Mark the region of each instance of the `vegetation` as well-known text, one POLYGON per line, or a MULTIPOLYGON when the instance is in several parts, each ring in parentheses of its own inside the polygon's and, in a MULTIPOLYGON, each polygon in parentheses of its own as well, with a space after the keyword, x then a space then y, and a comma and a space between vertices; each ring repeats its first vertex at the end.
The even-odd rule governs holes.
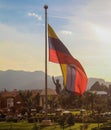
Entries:
POLYGON ((61 95, 59 95, 57 99, 55 98, 48 97, 48 105, 50 109, 48 111, 49 113, 47 117, 49 119, 52 121, 53 125, 45 127, 41 125, 42 120, 44 120, 46 115, 45 113, 42 113, 43 107, 42 109, 39 105, 40 94, 38 93, 37 92, 35 97, 32 96, 32 92, 30 91, 20 91, 19 94, 22 99, 23 103, 21 108, 17 108, 11 107, 10 109, 10 113, 0 113, 0 130, 41 130, 39 129, 45 130, 49 130, 53 129, 58 130, 64 129, 67 130, 72 129, 91 130, 104 130, 111 129, 111 118, 111 114, 106 113, 111 111, 111 87, 110 85, 109 90, 105 85, 101 85, 97 82, 92 86, 91 90, 94 90, 92 91, 87 91, 83 96, 77 95, 79 94, 70 93, 64 90, 62 91, 61 95), (55 110, 60 107, 65 110, 69 110, 71 112, 68 114, 63 114, 59 113, 59 115, 55 110), (108 93, 106 94, 108 95, 99 95, 94 91, 96 90, 103 90, 108 93), (37 111, 32 112, 31 109, 35 107, 37 111), (18 113, 20 113, 22 117, 18 117, 18 113), (17 114, 16 111, 18 112, 17 114))
MULTIPOLYGON (((53 124, 55 125, 44 127, 40 126, 40 124, 30 123, 29 123, 22 121, 23 122, 15 123, 11 123, 7 122, 9 123, 5 122, 0 122, 0 130, 53 130, 51 129, 57 130, 61 130, 61 126, 59 125, 53 124)), ((79 127, 85 125, 82 123, 76 123, 75 125, 71 126, 71 129, 74 130, 72 129, 78 130, 81 128, 79 127)), ((88 129, 86 130, 91 130, 93 128, 97 126, 97 124, 93 123, 95 124, 90 124, 88 129)), ((65 127, 64 130, 69 130, 70 127, 65 127)))

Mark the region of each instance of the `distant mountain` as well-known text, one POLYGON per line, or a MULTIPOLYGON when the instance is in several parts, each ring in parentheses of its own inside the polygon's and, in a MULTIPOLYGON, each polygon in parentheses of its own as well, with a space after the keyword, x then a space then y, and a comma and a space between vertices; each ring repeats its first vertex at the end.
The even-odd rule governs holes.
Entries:
POLYGON ((98 81, 100 84, 103 84, 107 86, 108 88, 109 86, 111 83, 111 82, 107 82, 103 79, 95 78, 89 78, 88 81, 87 90, 89 90, 94 83, 98 81))
MULTIPOLYGON (((0 71, 0 90, 4 90, 5 89, 9 90, 18 89, 18 90, 23 89, 41 89, 45 88, 45 73, 41 71, 30 72, 24 71, 20 71, 9 70, 5 71, 0 71)), ((88 82, 87 89, 91 89, 89 88, 97 81, 99 81, 101 85, 101 83, 102 83, 107 85, 108 87, 110 83, 111 85, 111 82, 105 82, 105 80, 104 79, 90 78, 89 77, 88 82)), ((48 87, 53 88, 55 88, 55 86, 52 81, 51 76, 48 75, 48 87)), ((55 77, 55 79, 59 79, 62 86, 63 88, 63 80, 62 76, 59 76, 55 77)))
MULTIPOLYGON (((45 88, 45 76, 44 72, 40 71, 31 72, 21 71, 8 70, 6 71, 0 71, 0 90, 7 89, 7 90, 18 89, 40 89, 45 88)), ((54 88, 54 85, 52 81, 50 76, 46 77, 48 78, 48 86, 54 88)))

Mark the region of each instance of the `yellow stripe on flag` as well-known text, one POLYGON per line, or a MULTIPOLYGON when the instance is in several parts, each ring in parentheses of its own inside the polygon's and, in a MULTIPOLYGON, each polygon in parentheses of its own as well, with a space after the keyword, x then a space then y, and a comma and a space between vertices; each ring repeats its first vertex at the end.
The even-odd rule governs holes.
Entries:
POLYGON ((48 25, 48 36, 52 38, 58 39, 57 35, 56 34, 53 30, 49 24, 48 25))
POLYGON ((67 74, 67 65, 65 64, 60 64, 63 76, 63 79, 64 87, 66 87, 66 82, 67 76, 66 78, 67 74))

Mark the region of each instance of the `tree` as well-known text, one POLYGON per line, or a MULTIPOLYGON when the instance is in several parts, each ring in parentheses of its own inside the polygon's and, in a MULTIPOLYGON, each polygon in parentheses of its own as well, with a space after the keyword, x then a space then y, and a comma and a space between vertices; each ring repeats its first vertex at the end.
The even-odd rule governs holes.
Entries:
POLYGON ((86 106, 88 107, 89 104, 91 108, 90 108, 92 111, 92 115, 94 111, 94 106, 97 95, 96 92, 87 91, 85 94, 84 100, 85 104, 88 104, 86 106))
POLYGON ((97 81, 91 86, 90 90, 93 91, 100 91, 101 90, 100 83, 97 81))
POLYGON ((102 84, 101 84, 97 81, 91 86, 90 90, 93 91, 103 91, 107 92, 108 89, 106 85, 102 84))
POLYGON ((59 120, 59 124, 62 128, 64 130, 65 125, 66 117, 67 116, 63 115, 61 116, 60 116, 59 120))
POLYGON ((74 120, 74 116, 70 113, 68 116, 67 120, 68 126, 69 124, 70 130, 71 130, 71 126, 74 125, 75 121, 74 120))
POLYGON ((111 85, 109 85, 109 87, 107 91, 108 91, 108 95, 111 96, 111 85))
POLYGON ((40 104, 40 93, 38 92, 33 99, 33 105, 35 106, 39 106, 40 104))
POLYGON ((19 94, 22 98, 24 102, 24 105, 27 109, 28 114, 30 115, 30 112, 32 104, 32 92, 28 90, 29 91, 19 91, 19 94))
POLYGON ((59 100, 62 107, 67 109, 70 108, 81 108, 82 106, 82 96, 78 95, 79 94, 69 92, 64 89, 61 93, 60 100, 59 100))
POLYGON ((108 96, 107 99, 107 106, 108 110, 111 110, 111 96, 108 96))

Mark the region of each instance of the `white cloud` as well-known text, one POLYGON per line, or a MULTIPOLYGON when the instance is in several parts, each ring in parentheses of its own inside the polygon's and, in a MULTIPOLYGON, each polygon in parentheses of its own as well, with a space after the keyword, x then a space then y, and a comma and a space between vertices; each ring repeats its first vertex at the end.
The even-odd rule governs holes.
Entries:
POLYGON ((66 20, 70 18, 67 16, 68 17, 64 16, 54 15, 49 15, 49 17, 61 19, 66 19, 66 20))
POLYGON ((38 14, 29 12, 28 15, 29 16, 31 16, 37 18, 37 20, 41 21, 42 19, 43 18, 39 15, 38 14))
POLYGON ((62 30, 61 33, 65 35, 71 35, 73 33, 70 31, 62 30))

